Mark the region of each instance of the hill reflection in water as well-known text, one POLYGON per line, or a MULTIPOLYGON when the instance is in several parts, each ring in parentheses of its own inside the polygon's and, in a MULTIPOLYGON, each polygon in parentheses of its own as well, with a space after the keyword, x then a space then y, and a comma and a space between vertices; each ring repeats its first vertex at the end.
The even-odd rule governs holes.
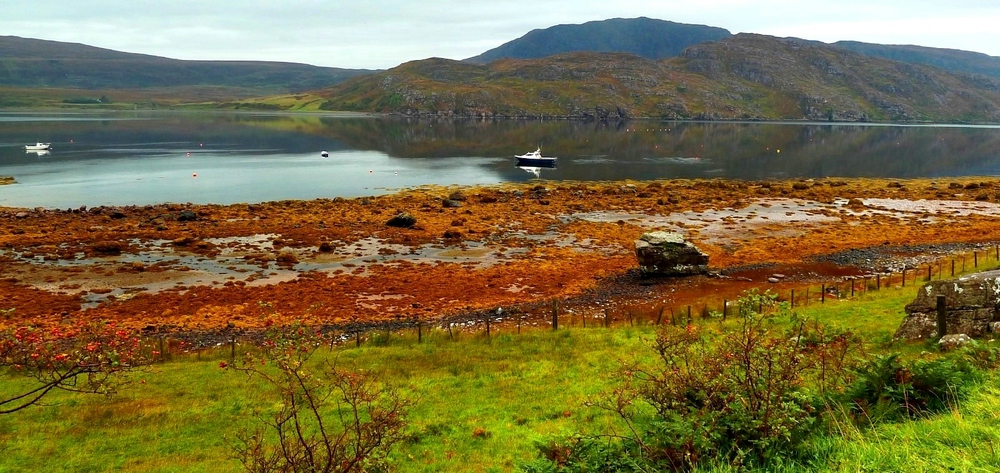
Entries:
POLYGON ((595 181, 683 178, 768 179, 836 177, 883 177, 894 178, 993 175, 1000 173, 1000 128, 961 126, 895 126, 801 123, 717 123, 637 121, 618 123, 551 121, 485 121, 323 116, 303 114, 193 114, 143 112, 113 115, 0 114, 0 175, 14 176, 19 184, 0 187, 0 205, 16 207, 145 204, 163 202, 228 203, 378 194, 420 185, 485 184, 536 179, 595 181), (559 158, 558 168, 527 172, 515 166, 513 156, 538 148, 559 158), (56 151, 46 155, 24 152, 24 143, 51 141, 56 151), (330 151, 328 159, 320 156, 321 149, 330 151))

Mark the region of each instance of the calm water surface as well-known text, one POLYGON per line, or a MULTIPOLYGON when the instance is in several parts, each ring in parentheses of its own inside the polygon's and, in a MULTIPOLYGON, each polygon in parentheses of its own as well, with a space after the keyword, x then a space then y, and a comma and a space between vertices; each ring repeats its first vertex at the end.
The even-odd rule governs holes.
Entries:
POLYGON ((281 115, 139 112, 101 115, 37 113, 0 113, 0 174, 16 177, 17 185, 0 186, 0 206, 65 208, 81 206, 147 204, 165 202, 228 203, 375 195, 427 184, 488 184, 536 179, 597 181, 630 179, 705 178, 746 179, 843 177, 936 178, 1000 175, 1000 126, 895 126, 785 123, 713 123, 640 121, 607 124, 558 121, 489 121, 281 115), (540 146, 544 154, 559 157, 556 169, 520 169, 512 157, 540 146), (38 141, 53 143, 50 153, 25 152, 24 145, 38 141))

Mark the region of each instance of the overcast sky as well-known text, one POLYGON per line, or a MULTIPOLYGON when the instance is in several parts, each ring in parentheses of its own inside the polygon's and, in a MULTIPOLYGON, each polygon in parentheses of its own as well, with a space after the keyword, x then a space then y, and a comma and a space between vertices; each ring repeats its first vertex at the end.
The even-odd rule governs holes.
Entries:
POLYGON ((521 36, 533 29, 613 18, 644 17, 725 28, 734 33, 748 32, 825 41, 852 40, 888 44, 905 44, 969 50, 1000 57, 1000 0, 660 0, 489 0, 332 0, 0 0, 0 34, 78 43, 122 51, 158 55, 177 59, 286 61, 333 67, 383 69, 411 60, 439 57, 458 59, 474 56, 521 36))

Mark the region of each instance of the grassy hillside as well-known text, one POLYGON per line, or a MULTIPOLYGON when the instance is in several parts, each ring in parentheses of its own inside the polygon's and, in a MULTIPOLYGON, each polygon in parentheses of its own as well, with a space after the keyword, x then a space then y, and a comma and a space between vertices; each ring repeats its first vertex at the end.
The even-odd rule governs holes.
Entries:
POLYGON ((948 71, 987 75, 996 78, 1000 78, 1000 57, 995 57, 980 53, 952 49, 934 48, 912 45, 887 45, 867 43, 852 41, 839 41, 831 45, 866 55, 910 63, 931 65, 948 71))
POLYGON ((544 29, 536 29, 519 38, 466 60, 480 65, 502 58, 531 59, 572 52, 616 52, 633 54, 650 59, 661 59, 679 55, 687 46, 703 42, 721 40, 732 35, 725 29, 700 25, 683 24, 647 18, 624 19, 619 18, 580 24, 559 25, 544 29))
POLYGON ((7 36, 0 36, 0 86, 38 88, 121 89, 136 89, 156 87, 179 87, 202 86, 256 88, 274 93, 306 90, 325 87, 356 76, 373 72, 366 70, 333 68, 291 63, 247 61, 189 61, 114 51, 85 45, 7 36))
MULTIPOLYGON (((574 53, 533 60, 499 60, 483 66, 438 58, 411 62, 378 74, 354 79, 305 97, 298 103, 311 102, 320 109, 394 113, 398 114, 473 117, 550 117, 592 119, 652 118, 675 119, 716 119, 933 122, 1000 122, 1000 82, 980 76, 950 74, 929 66, 915 65, 865 56, 838 48, 799 40, 741 34, 725 40, 691 46, 680 57, 655 61, 628 54, 606 53, 574 53)), ((262 99, 253 103, 288 108, 295 106, 262 99)))

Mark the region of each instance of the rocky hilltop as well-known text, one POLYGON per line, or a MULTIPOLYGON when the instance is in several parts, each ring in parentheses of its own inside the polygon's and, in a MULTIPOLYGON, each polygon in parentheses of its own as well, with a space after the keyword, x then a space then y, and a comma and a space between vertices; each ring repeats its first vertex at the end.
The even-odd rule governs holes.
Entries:
POLYGON ((520 37, 465 61, 481 64, 504 58, 523 59, 533 59, 571 52, 626 52, 650 59, 662 59, 679 55, 686 47, 708 41, 717 41, 731 36, 730 32, 724 28, 678 23, 641 17, 630 19, 620 18, 576 24, 565 24, 534 30, 520 37))
POLYGON ((947 72, 937 68, 866 56, 840 48, 809 41, 741 33, 721 41, 696 44, 677 57, 657 61, 620 53, 572 53, 534 60, 505 59, 482 65, 436 58, 410 62, 378 74, 357 78, 318 92, 323 109, 377 112, 423 116, 566 118, 607 120, 631 118, 933 122, 1000 122, 1000 81, 977 75, 947 72))

